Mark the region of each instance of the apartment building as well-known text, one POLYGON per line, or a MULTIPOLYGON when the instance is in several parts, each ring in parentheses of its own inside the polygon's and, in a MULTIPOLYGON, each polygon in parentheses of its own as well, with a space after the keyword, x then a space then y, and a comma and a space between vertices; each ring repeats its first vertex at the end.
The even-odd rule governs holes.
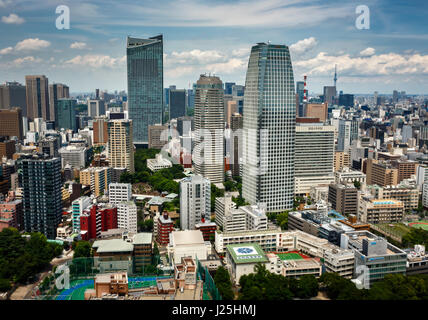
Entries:
POLYGON ((376 224, 379 223, 385 223, 398 222, 402 221, 404 213, 404 205, 402 201, 391 199, 372 199, 367 197, 363 197, 360 199, 359 212, 359 220, 363 221, 363 222, 376 224))

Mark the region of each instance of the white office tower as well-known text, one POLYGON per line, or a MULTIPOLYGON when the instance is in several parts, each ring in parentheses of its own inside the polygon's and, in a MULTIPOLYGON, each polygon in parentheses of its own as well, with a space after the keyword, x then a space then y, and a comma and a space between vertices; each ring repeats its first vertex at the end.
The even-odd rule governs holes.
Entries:
POLYGON ((213 183, 222 183, 224 180, 224 104, 224 93, 222 83, 219 77, 202 75, 196 84, 194 119, 195 138, 194 153, 195 173, 209 179, 213 183))
POLYGON ((126 202, 122 202, 118 204, 117 205, 117 210, 118 228, 124 229, 128 231, 128 232, 137 233, 137 208, 136 204, 132 201, 128 201, 126 202))
POLYGON ((422 204, 424 208, 428 208, 428 181, 424 183, 422 193, 422 204))
POLYGON ((321 123, 299 123, 296 125, 295 148, 295 194, 305 196, 310 195, 311 187, 326 184, 333 183, 335 179, 334 176, 334 151, 335 143, 334 134, 335 130, 334 126, 324 125, 321 123))
POLYGON ((247 71, 244 98, 243 121, 243 197, 251 204, 265 204, 268 212, 279 212, 293 208, 294 192, 294 147, 296 112, 296 103, 292 65, 288 47, 284 45, 277 45, 260 43, 252 47, 247 71))
POLYGON ((109 186, 109 202, 114 205, 116 205, 121 202, 127 202, 131 200, 132 194, 132 185, 128 183, 110 183, 109 186))
POLYGON ((180 182, 180 222, 181 230, 194 230, 196 224, 201 222, 202 217, 209 219, 211 210, 211 185, 210 180, 199 175, 192 175, 194 176, 183 178, 180 182))
POLYGON ((337 151, 341 151, 348 152, 350 148, 351 142, 351 128, 352 122, 348 120, 341 119, 339 122, 338 140, 337 151))

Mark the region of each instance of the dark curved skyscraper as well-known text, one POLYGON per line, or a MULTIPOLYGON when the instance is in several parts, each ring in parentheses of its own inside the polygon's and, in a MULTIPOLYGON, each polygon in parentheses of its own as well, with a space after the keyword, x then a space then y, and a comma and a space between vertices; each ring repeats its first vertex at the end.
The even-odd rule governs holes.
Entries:
POLYGON ((295 133, 296 105, 293 71, 288 46, 260 43, 252 47, 246 77, 243 114, 243 133, 244 137, 243 146, 243 198, 252 204, 260 204, 266 207, 268 212, 279 212, 293 208, 294 192, 294 155, 295 133))
POLYGON ((128 91, 128 106, 129 118, 133 120, 133 138, 134 144, 141 145, 148 144, 148 125, 162 124, 163 120, 163 39, 162 34, 148 39, 143 39, 127 37, 127 69, 128 91))

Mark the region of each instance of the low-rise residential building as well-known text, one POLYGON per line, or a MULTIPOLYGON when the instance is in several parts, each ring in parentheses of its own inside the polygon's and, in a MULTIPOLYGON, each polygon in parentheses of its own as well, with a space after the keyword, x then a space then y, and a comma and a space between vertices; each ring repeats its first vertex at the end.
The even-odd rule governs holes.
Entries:
POLYGON ((201 231, 203 235, 204 241, 210 241, 211 237, 214 236, 215 236, 215 231, 217 230, 217 226, 215 222, 211 222, 210 220, 205 220, 205 218, 203 218, 202 217, 201 222, 195 224, 195 229, 201 231))
POLYGON ((402 201, 391 199, 372 199, 367 197, 363 197, 360 201, 359 212, 359 220, 363 221, 363 222, 376 224, 379 223, 383 223, 398 222, 402 221, 404 213, 404 205, 402 201))
POLYGON ((398 200, 403 202, 404 206, 404 210, 407 211, 413 210, 418 208, 419 190, 415 187, 407 186, 403 184, 400 184, 396 186, 391 186, 381 187, 376 185, 370 186, 367 188, 376 199, 393 199, 398 200))

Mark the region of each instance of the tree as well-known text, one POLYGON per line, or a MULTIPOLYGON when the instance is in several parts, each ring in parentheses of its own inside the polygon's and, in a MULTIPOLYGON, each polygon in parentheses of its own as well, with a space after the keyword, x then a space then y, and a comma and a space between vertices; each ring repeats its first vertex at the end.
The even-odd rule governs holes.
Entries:
POLYGON ((409 232, 402 236, 402 242, 403 246, 407 246, 405 247, 412 246, 417 244, 421 244, 427 246, 428 244, 428 231, 425 230, 420 228, 411 228, 409 232))
POLYGON ((91 257, 91 246, 89 242, 87 241, 78 241, 76 244, 74 251, 74 255, 73 258, 86 258, 91 257))
POLYGON ((224 300, 233 300, 234 298, 234 294, 232 289, 232 285, 228 271, 222 266, 220 266, 217 270, 215 275, 214 277, 214 281, 219 291, 219 292, 224 300))
POLYGON ((287 211, 286 211, 279 214, 278 214, 276 219, 277 223, 281 228, 283 230, 287 230, 288 228, 288 216, 289 212, 287 211))
POLYGON ((326 292, 328 297, 333 300, 359 300, 363 298, 362 293, 365 291, 357 289, 355 285, 350 279, 342 278, 339 274, 335 273, 324 273, 319 280, 322 285, 322 289, 326 292))
POLYGON ((149 219, 142 221, 139 223, 140 229, 143 232, 152 232, 153 230, 153 219, 149 219))
POLYGON ((314 275, 304 275, 299 279, 298 284, 298 288, 297 295, 299 298, 306 299, 316 296, 317 296, 319 288, 319 284, 317 279, 316 279, 314 275))
POLYGON ((63 248, 58 244, 48 242, 46 236, 40 233, 29 233, 30 237, 26 239, 21 236, 17 229, 11 228, 5 228, 0 233, 0 279, 5 279, 11 282, 26 283, 38 273, 49 266, 49 262, 55 257, 61 254, 63 248))
POLYGON ((0 279, 0 292, 6 292, 10 290, 11 289, 11 285, 9 280, 7 279, 0 279))
POLYGON ((355 188, 359 190, 361 186, 361 184, 358 180, 354 180, 353 183, 355 187, 355 188))
POLYGON ((157 243, 155 241, 153 249, 153 255, 156 256, 160 254, 159 251, 157 243))

